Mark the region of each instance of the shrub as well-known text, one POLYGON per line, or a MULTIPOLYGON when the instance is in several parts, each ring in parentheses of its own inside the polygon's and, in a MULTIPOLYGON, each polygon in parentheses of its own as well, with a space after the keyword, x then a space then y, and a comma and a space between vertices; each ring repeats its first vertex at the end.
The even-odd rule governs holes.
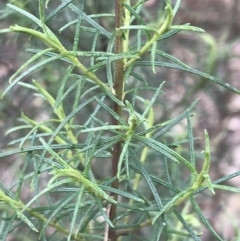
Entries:
POLYGON ((223 240, 214 230, 204 215, 197 201, 196 194, 203 195, 204 190, 209 189, 212 195, 220 189, 239 193, 239 189, 221 184, 239 174, 235 173, 214 181, 210 180, 209 174, 210 162, 210 143, 207 130, 204 129, 205 147, 201 155, 195 152, 193 131, 191 122, 192 112, 197 101, 192 102, 191 106, 174 118, 162 122, 158 121, 157 112, 161 111, 156 105, 164 92, 164 81, 160 80, 157 87, 144 75, 143 68, 156 74, 158 68, 168 68, 194 74, 220 85, 238 94, 240 93, 237 89, 207 74, 192 68, 173 56, 162 51, 161 43, 171 41, 171 37, 181 31, 205 32, 201 29, 188 24, 180 25, 173 25, 173 19, 179 8, 180 0, 173 6, 170 0, 165 1, 164 19, 160 19, 154 27, 146 23, 141 14, 144 1, 140 0, 133 4, 129 1, 115 0, 115 14, 107 13, 85 14, 85 0, 75 1, 67 0, 60 3, 39 0, 39 17, 12 4, 8 4, 9 8, 21 14, 32 21, 29 27, 15 25, 1 31, 1 33, 15 32, 28 35, 37 47, 25 50, 32 55, 10 79, 10 84, 3 93, 3 97, 18 84, 34 94, 37 100, 43 99, 48 106, 43 105, 47 119, 38 121, 24 114, 20 117, 23 125, 15 126, 7 133, 28 129, 21 138, 17 138, 9 144, 15 148, 3 150, 0 157, 6 157, 20 153, 23 164, 17 171, 17 177, 14 183, 9 187, 1 183, 0 200, 8 209, 2 212, 1 225, 1 239, 6 240, 9 234, 16 235, 19 229, 24 227, 23 239, 37 236, 41 240, 65 239, 70 240, 167 240, 171 239, 200 240, 201 226, 196 216, 216 240, 223 240), (177 143, 169 141, 167 134, 169 130, 185 120, 187 136, 177 143), (64 20, 62 16, 67 16, 68 22, 59 27, 61 35, 50 29, 50 20, 57 25, 64 20), (47 70, 30 83, 23 80, 35 71, 42 69, 47 70), (189 147, 182 153, 176 148, 184 142, 189 147), (114 21, 115 25, 110 32, 105 26, 114 21), (24 193, 29 187, 34 191, 25 198, 24 193), (64 39, 63 31, 68 31, 69 39, 64 39), (97 21, 97 17, 105 21, 101 26, 97 21), (196 168, 196 162, 202 166, 199 172, 196 168), (148 233, 145 237, 140 236, 144 230, 148 233), (105 49, 101 42, 107 43, 105 49), (67 42, 72 40, 72 46, 67 42))

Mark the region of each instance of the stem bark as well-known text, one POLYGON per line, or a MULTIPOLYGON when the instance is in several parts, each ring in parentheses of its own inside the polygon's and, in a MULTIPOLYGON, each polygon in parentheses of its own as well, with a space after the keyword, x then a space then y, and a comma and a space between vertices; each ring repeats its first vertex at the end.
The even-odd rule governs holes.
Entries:
MULTIPOLYGON (((116 61, 114 81, 114 88, 116 97, 118 100, 123 101, 124 89, 124 59, 120 59, 116 61)), ((116 32, 123 24, 124 9, 123 6, 123 0, 115 0, 115 26, 116 32)), ((120 156, 122 149, 122 142, 120 141, 114 145, 112 155, 112 175, 114 178, 117 174, 117 170, 120 156)), ((115 42, 115 53, 117 54, 123 52, 123 41, 122 32, 118 30, 115 42)), ((109 216, 110 220, 113 222, 116 217, 117 213, 117 205, 112 205, 109 216)), ((121 118, 122 114, 122 107, 114 102, 113 107, 114 112, 118 114, 121 118)), ((116 231, 113 229, 109 229, 109 239, 112 241, 116 241, 117 239, 116 231)), ((113 189, 118 189, 119 185, 119 180, 117 178, 112 184, 113 189)), ((113 117, 112 122, 113 125, 119 125, 118 121, 113 117)), ((116 201, 118 198, 118 196, 115 192, 111 194, 116 201)))

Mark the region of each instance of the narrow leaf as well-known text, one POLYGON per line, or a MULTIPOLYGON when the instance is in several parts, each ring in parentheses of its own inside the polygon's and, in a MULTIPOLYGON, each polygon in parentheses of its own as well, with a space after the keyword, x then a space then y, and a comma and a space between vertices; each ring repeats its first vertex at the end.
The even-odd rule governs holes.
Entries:
POLYGON ((194 141, 192 129, 190 117, 190 114, 188 110, 187 111, 187 119, 188 127, 187 125, 188 130, 189 146, 190 164, 191 163, 194 168, 195 166, 195 156, 194 145, 194 141))
MULTIPOLYGON (((139 14, 135 11, 132 7, 125 3, 123 3, 125 8, 129 10, 128 11, 132 14, 131 22, 135 19, 137 19, 140 23, 142 26, 146 26, 146 24, 139 14)), ((151 37, 151 36, 148 31, 145 31, 146 34, 148 39, 152 38, 151 37)))
POLYGON ((118 120, 122 125, 127 126, 127 125, 121 117, 105 104, 100 100, 96 97, 94 97, 94 98, 99 105, 101 106, 109 113, 117 120, 118 120))
POLYGON ((111 59, 109 58, 107 58, 106 64, 106 68, 107 76, 108 84, 111 90, 113 89, 113 79, 112 72, 111 59))
POLYGON ((76 198, 76 197, 78 193, 76 191, 74 194, 70 195, 67 199, 63 201, 57 206, 53 208, 54 211, 47 220, 46 224, 45 222, 44 224, 39 235, 40 239, 41 237, 44 233, 45 229, 47 228, 49 224, 55 216, 57 216, 62 209, 71 201, 75 198, 76 198))
POLYGON ((17 214, 19 218, 31 228, 34 232, 38 232, 38 231, 34 225, 25 215, 18 211, 17 210, 17 214))
POLYGON ((72 0, 65 0, 65 1, 50 13, 45 19, 45 23, 46 23, 50 20, 58 13, 63 9, 69 4, 70 4, 72 0))
POLYGON ((137 197, 133 195, 123 191, 119 189, 115 189, 104 185, 99 185, 99 187, 106 191, 108 191, 112 193, 115 193, 119 195, 135 201, 138 202, 145 203, 145 201, 144 200, 137 197))
POLYGON ((67 241, 71 241, 71 239, 73 232, 74 228, 77 218, 77 216, 81 202, 82 196, 84 190, 84 186, 82 186, 78 194, 78 198, 77 198, 74 210, 73 215, 71 219, 70 230, 68 236, 67 241))
POLYGON ((144 83, 145 86, 148 86, 147 80, 140 75, 134 72, 130 72, 132 73, 129 75, 131 75, 137 79, 141 82, 144 83))
POLYGON ((41 196, 46 193, 50 191, 50 190, 62 185, 63 184, 65 184, 73 181, 73 179, 71 178, 66 178, 68 179, 64 179, 54 183, 54 184, 49 185, 49 186, 41 191, 28 202, 21 211, 22 214, 32 203, 33 203, 41 196))
POLYGON ((173 12, 173 16, 175 16, 179 8, 181 1, 182 0, 177 0, 177 1, 174 7, 173 12))
POLYGON ((29 18, 33 21, 39 26, 42 27, 42 24, 40 20, 33 15, 26 11, 22 9, 17 7, 17 6, 11 4, 7 4, 8 7, 16 11, 29 18))
POLYGON ((59 90, 57 95, 56 100, 53 107, 54 111, 56 111, 62 103, 65 85, 67 80, 68 80, 69 77, 75 67, 74 65, 73 65, 69 67, 66 72, 60 85, 59 90))
POLYGON ((198 215, 202 222, 209 231, 216 239, 216 240, 223 241, 224 241, 215 231, 210 224, 203 213, 202 212, 196 201, 192 198, 190 198, 190 200, 192 204, 194 209, 198 215))
POLYGON ((49 48, 38 52, 37 54, 32 57, 25 63, 13 74, 9 80, 10 84, 14 78, 25 68, 35 60, 36 60, 43 55, 44 55, 49 52, 53 50, 52 48, 49 48))
POLYGON ((148 26, 136 25, 132 25, 130 26, 124 26, 120 27, 118 31, 121 30, 145 30, 150 32, 154 32, 156 33, 158 32, 156 28, 148 26))
POLYGON ((141 173, 145 179, 154 197, 156 202, 159 209, 160 211, 163 207, 161 199, 151 179, 148 173, 143 166, 139 160, 139 159, 136 155, 134 151, 133 151, 131 147, 129 149, 130 153, 129 157, 134 161, 136 165, 139 169, 141 172, 141 173))
POLYGON ((213 184, 213 186, 212 184, 213 188, 217 188, 218 189, 232 192, 240 194, 240 188, 230 187, 231 186, 221 185, 213 184))
POLYGON ((155 102, 157 98, 160 93, 162 88, 165 83, 165 81, 163 81, 159 86, 157 90, 153 96, 151 100, 151 102, 150 100, 143 114, 141 115, 140 120, 140 121, 143 120, 144 120, 144 119, 152 107, 152 106, 155 102))
POLYGON ((164 228, 164 225, 162 223, 158 222, 156 222, 154 226, 154 228, 152 234, 152 239, 150 240, 160 240, 161 235, 164 228))
POLYGON ((84 5, 84 1, 83 0, 79 0, 78 16, 76 28, 75 32, 74 41, 73 47, 73 51, 76 51, 78 47, 79 40, 80 34, 80 30, 82 18, 84 5))
POLYGON ((183 67, 186 68, 190 68, 189 66, 185 64, 181 61, 173 56, 163 52, 159 50, 156 50, 155 52, 156 54, 164 57, 183 67))
POLYGON ((127 130, 128 128, 127 126, 117 125, 109 125, 105 124, 105 126, 97 127, 83 129, 82 128, 81 133, 88 132, 93 132, 105 130, 116 130, 120 129, 118 130, 124 129, 122 130, 127 130))
POLYGON ((38 63, 31 67, 27 70, 25 71, 9 85, 5 90, 2 95, 2 97, 8 93, 20 80, 29 74, 43 66, 55 60, 60 58, 62 56, 60 55, 56 55, 38 63))
POLYGON ((118 179, 120 179, 120 175, 122 170, 122 164, 125 156, 126 159, 126 154, 128 151, 128 147, 130 143, 131 139, 131 135, 129 135, 126 139, 122 148, 122 151, 119 158, 117 170, 117 175, 118 179))
POLYGON ((106 213, 105 212, 103 208, 102 204, 98 198, 94 198, 96 199, 97 206, 98 204, 99 211, 104 219, 104 220, 109 226, 113 228, 114 226, 113 224, 106 213))
POLYGON ((205 32, 203 29, 193 26, 183 25, 174 25, 169 29, 176 29, 189 31, 193 31, 202 33, 205 32))
POLYGON ((152 70, 154 74, 156 74, 155 67, 155 60, 156 54, 157 42, 154 42, 152 45, 151 52, 151 56, 152 70))
MULTIPOLYGON (((95 31, 96 31, 97 28, 98 32, 104 35, 108 38, 110 38, 111 34, 99 24, 90 17, 83 12, 83 19, 85 20, 94 27, 95 31)), ((74 6, 76 5, 71 4, 67 5, 74 11, 78 13, 79 13, 79 11, 78 7, 74 6)))
POLYGON ((1 29, 0 31, 0 35, 2 33, 6 33, 13 32, 13 30, 9 28, 7 29, 1 29))
POLYGON ((174 213, 178 219, 182 224, 183 226, 188 232, 193 239, 193 240, 197 241, 201 241, 195 233, 193 232, 192 227, 189 226, 180 213, 175 210, 174 213))
MULTIPOLYGON (((206 79, 208 79, 227 89, 232 91, 233 92, 237 94, 240 94, 240 90, 237 89, 227 83, 223 82, 216 78, 212 76, 198 70, 190 68, 184 68, 181 66, 164 62, 160 62, 156 61, 155 64, 157 66, 170 68, 177 69, 194 74, 198 76, 200 76, 206 79)), ((149 61, 138 61, 134 63, 137 65, 135 66, 151 66, 151 62, 149 61)))

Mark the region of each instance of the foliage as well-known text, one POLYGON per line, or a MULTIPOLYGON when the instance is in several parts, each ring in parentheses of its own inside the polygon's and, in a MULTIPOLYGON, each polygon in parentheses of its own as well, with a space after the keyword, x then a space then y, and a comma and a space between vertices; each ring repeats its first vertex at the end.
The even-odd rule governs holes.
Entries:
POLYGON ((37 99, 43 99, 51 110, 47 120, 37 121, 24 114, 21 117, 22 125, 13 127, 8 133, 28 129, 27 133, 22 137, 14 140, 8 145, 16 147, 1 151, 0 158, 22 153, 23 165, 18 171, 18 178, 12 186, 8 187, 1 183, 0 199, 2 204, 10 208, 1 214, 1 239, 6 240, 9 234, 13 233, 23 225, 27 225, 26 232, 37 235, 40 240, 54 240, 58 238, 70 240, 89 240, 94 239, 109 240, 200 240, 201 236, 200 229, 201 225, 196 220, 197 215, 216 240, 222 240, 209 223, 198 204, 196 196, 209 189, 212 195, 220 189, 239 193, 239 189, 223 185, 222 183, 240 174, 235 173, 212 182, 209 177, 210 159, 210 144, 208 132, 204 129, 205 149, 199 158, 194 149, 194 139, 191 121, 193 109, 197 102, 193 102, 191 106, 174 118, 161 123, 157 121, 155 104, 163 93, 164 81, 160 81, 157 87, 152 86, 151 81, 137 71, 144 66, 149 66, 155 74, 158 67, 178 69, 184 72, 191 73, 218 84, 239 95, 240 91, 214 77, 188 66, 175 57, 163 52, 160 45, 162 41, 171 41, 171 37, 181 31, 192 31, 202 33, 202 29, 187 24, 179 25, 172 24, 180 4, 179 0, 173 5, 170 0, 166 0, 164 19, 154 26, 149 26, 140 15, 145 1, 115 0, 115 15, 108 13, 100 13, 88 15, 84 12, 85 0, 74 1, 67 0, 57 4, 50 1, 39 0, 39 17, 15 5, 8 4, 8 8, 17 12, 32 21, 31 27, 14 25, 0 31, 1 34, 12 32, 25 34, 41 43, 39 48, 26 49, 32 55, 9 80, 10 84, 3 93, 3 97, 18 84, 34 93, 37 99), (58 88, 56 96, 40 78, 28 83, 23 80, 35 71, 54 64, 62 66, 64 74, 57 68, 48 71, 59 71, 59 79, 54 84, 54 88, 58 88), (188 143, 187 155, 175 149, 182 143, 167 143, 165 136, 169 130, 186 119, 187 136, 182 142, 188 143), (47 23, 57 21, 61 14, 72 12, 70 20, 59 28, 61 35, 52 30, 47 23), (94 165, 102 165, 106 169, 111 166, 111 173, 96 180, 94 165), (61 34, 74 27, 75 32, 72 39, 72 47, 66 47, 61 34), (115 20, 115 28, 111 32, 97 22, 97 18, 115 20), (85 34, 91 34, 93 40, 89 49, 81 50, 80 43, 85 34), (29 183, 34 195, 28 200, 23 200, 22 195, 29 183), (99 38, 104 38, 107 43, 106 51, 100 50, 99 38), (144 227, 148 227, 149 237, 140 237, 139 233, 144 227), (178 173, 177 181, 171 171, 177 167, 182 173, 178 173), (196 168, 196 161, 200 161, 202 168, 198 172, 196 168), (143 60, 143 54, 148 54, 148 60, 143 60), (153 96, 146 100, 145 94, 153 96), (160 170, 158 176, 154 168, 160 170))

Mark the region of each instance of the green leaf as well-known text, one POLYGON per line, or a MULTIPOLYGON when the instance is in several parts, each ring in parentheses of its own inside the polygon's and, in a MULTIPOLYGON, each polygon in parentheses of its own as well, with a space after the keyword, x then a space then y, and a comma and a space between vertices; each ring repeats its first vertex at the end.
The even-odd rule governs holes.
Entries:
MULTIPOLYGON (((39 237, 41 238, 44 233, 45 229, 47 228, 49 224, 55 216, 57 216, 62 209, 78 195, 78 194, 76 191, 75 193, 66 198, 64 201, 62 199, 61 202, 58 206, 52 207, 52 208, 54 211, 47 220, 44 224, 40 232, 39 237)), ((41 206, 40 210, 35 210, 38 211, 43 210, 41 206)), ((46 207, 49 208, 51 207, 46 207)))
POLYGON ((111 56, 114 56, 114 54, 109 52, 104 52, 92 50, 93 51, 68 51, 68 54, 71 54, 75 56, 91 57, 102 57, 107 58, 111 56))
POLYGON ((8 7, 18 12, 27 17, 33 21, 39 26, 42 27, 42 24, 40 20, 33 15, 26 11, 22 9, 17 7, 17 6, 11 4, 7 4, 8 7))
POLYGON ((9 28, 7 29, 2 29, 0 30, 0 34, 5 33, 13 32, 13 30, 9 28))
POLYGON ((102 107, 117 120, 124 126, 128 126, 127 125, 122 118, 118 117, 120 116, 116 114, 118 113, 116 113, 110 108, 100 100, 96 97, 94 97, 94 98, 98 104, 102 107))
POLYGON ((44 5, 44 1, 42 0, 38 0, 39 4, 39 13, 41 24, 44 30, 45 26, 45 20, 44 5))
POLYGON ((135 201, 138 202, 145 203, 145 201, 143 199, 139 198, 136 196, 129 193, 123 191, 119 189, 115 189, 104 185, 99 185, 99 187, 106 191, 108 191, 112 193, 115 193, 119 195, 135 201))
POLYGON ((134 77, 141 82, 145 84, 145 86, 148 86, 147 80, 145 78, 138 74, 134 72, 131 72, 130 75, 134 77))
POLYGON ((46 23, 54 17, 58 13, 63 9, 69 4, 70 4, 72 0, 65 0, 65 1, 51 12, 45 19, 45 23, 46 23))
MULTIPOLYGON (((127 4, 123 2, 125 8, 129 10, 128 11, 132 14, 131 21, 131 22, 135 19, 137 19, 140 23, 142 26, 146 26, 146 24, 139 14, 130 6, 127 4)), ((150 39, 151 37, 151 36, 148 31, 145 31, 147 38, 150 39)))
POLYGON ((120 129, 118 130, 124 129, 122 130, 127 130, 128 128, 127 126, 117 125, 108 125, 107 123, 103 126, 99 127, 95 127, 83 129, 82 128, 81 133, 88 132, 93 132, 105 130, 116 130, 120 129))
MULTIPOLYGON (((35 126, 33 122, 30 118, 29 118, 23 114, 22 113, 22 118, 23 118, 27 121, 29 121, 29 125, 30 123, 33 127, 25 136, 21 141, 19 145, 19 147, 21 150, 24 144, 33 132, 38 131, 36 130, 41 129, 42 126, 45 126, 45 124, 55 122, 60 122, 60 120, 56 119, 58 120, 53 119, 52 121, 52 119, 38 123, 37 122, 35 126)), ((52 130, 50 129, 49 129, 50 131, 52 130)))
POLYGON ((138 30, 137 33, 137 43, 136 48, 137 46, 137 51, 139 51, 144 44, 142 46, 141 42, 142 44, 142 35, 141 37, 142 30, 138 30))
POLYGON ((21 211, 22 214, 32 203, 33 203, 40 197, 46 193, 50 191, 50 190, 67 183, 72 182, 72 178, 67 178, 65 179, 64 179, 54 183, 54 184, 49 185, 49 186, 38 193, 27 203, 21 211))
POLYGON ((151 52, 151 56, 152 70, 154 74, 156 74, 155 67, 155 60, 156 54, 157 42, 154 42, 152 45, 151 52))
POLYGON ((164 57, 183 67, 186 68, 190 68, 189 66, 185 64, 181 61, 173 56, 163 52, 159 50, 156 50, 155 53, 156 54, 164 57))
MULTIPOLYGON (((83 12, 83 19, 87 21, 88 23, 94 27, 94 28, 96 32, 96 28, 98 32, 104 35, 108 38, 110 38, 111 34, 105 29, 90 17, 83 12)), ((79 11, 78 7, 74 6, 76 5, 71 4, 67 5, 74 11, 78 13, 79 13, 79 11)))
POLYGON ((114 228, 114 225, 113 224, 106 213, 105 212, 102 205, 100 201, 97 197, 95 197, 97 205, 98 205, 99 211, 104 219, 104 220, 110 227, 114 228))
POLYGON ((187 119, 188 127, 187 125, 188 132, 189 144, 189 148, 190 162, 195 169, 195 156, 194 145, 194 141, 192 129, 190 117, 190 114, 188 110, 187 111, 187 119))
MULTIPOLYGON (((96 32, 94 36, 92 45, 91 50, 91 52, 97 52, 97 50, 96 50, 99 34, 99 32, 96 32)), ((94 64, 95 59, 93 55, 90 60, 90 66, 94 65, 94 64)), ((105 53, 108 54, 106 52, 102 52, 105 54, 105 53)))
MULTIPOLYGON (((24 164, 22 168, 20 177, 18 183, 16 193, 16 195, 17 198, 18 200, 21 193, 21 190, 23 183, 26 173, 25 173, 27 169, 28 165, 32 158, 32 154, 33 153, 29 152, 28 151, 27 156, 24 161, 24 164)), ((36 139, 37 132, 34 132, 31 138, 31 142, 30 146, 34 146, 36 139)))
POLYGON ((93 177, 91 169, 92 161, 94 157, 94 153, 97 147, 97 144, 99 144, 102 134, 103 131, 99 131, 99 132, 96 138, 93 137, 95 137, 94 133, 90 133, 90 135, 88 135, 87 142, 86 140, 87 145, 93 144, 93 148, 90 149, 85 152, 85 163, 84 161, 85 166, 84 170, 83 175, 85 178, 90 179, 91 176, 91 181, 94 181, 95 183, 95 178, 93 177))
POLYGON ((197 241, 201 241, 195 233, 193 232, 191 227, 189 226, 180 213, 175 210, 174 213, 180 222, 181 222, 183 226, 188 232, 193 239, 193 240, 197 241))
MULTIPOLYGON (((202 77, 206 79, 208 79, 227 89, 232 91, 233 92, 237 94, 240 94, 240 90, 239 90, 234 87, 233 87, 227 83, 223 82, 216 78, 212 76, 198 70, 190 68, 184 68, 178 65, 168 63, 164 62, 157 62, 156 60, 155 65, 157 66, 170 68, 177 69, 194 74, 198 76, 202 77)), ((137 61, 136 64, 136 66, 151 66, 151 62, 147 61, 137 61)))
MULTIPOLYGON (((138 86, 132 89, 127 90, 125 93, 126 94, 132 92, 133 92, 135 93, 132 94, 136 96, 132 98, 132 106, 136 105, 135 104, 135 102, 136 98, 140 99, 138 95, 137 97, 136 95, 135 91, 136 92, 144 90, 154 91, 156 92, 158 88, 149 86, 138 86)), ((163 92, 159 92, 162 94, 163 94, 163 92)))
POLYGON ((160 128, 164 126, 164 124, 158 124, 156 125, 152 126, 154 127, 149 128, 144 131, 136 133, 138 134, 136 135, 142 136, 147 134, 148 133, 153 132, 160 128))
POLYGON ((2 235, 1 233, 0 238, 2 241, 6 241, 7 239, 8 234, 12 231, 12 227, 14 226, 15 220, 16 218, 17 220, 17 215, 15 214, 14 213, 10 219, 9 217, 9 219, 6 225, 5 225, 3 230, 2 231, 2 235))
POLYGON ((202 33, 206 32, 202 29, 194 26, 182 25, 173 25, 169 28, 172 29, 176 29, 190 31, 198 32, 202 33))
POLYGON ((36 228, 32 222, 23 214, 19 211, 16 211, 17 214, 20 219, 31 228, 34 232, 38 232, 37 228, 36 228))
MULTIPOLYGON (((23 139, 25 139, 25 137, 21 138, 19 138, 12 141, 8 143, 8 146, 14 145, 20 142, 22 142, 23 139)), ((37 134, 36 137, 37 138, 42 137, 46 137, 52 135, 49 133, 39 133, 41 134, 37 134)), ((32 135, 31 135, 29 136, 28 136, 27 140, 32 139, 32 135)))
MULTIPOLYGON (((129 147, 131 139, 131 135, 129 135, 124 142, 121 153, 119 158, 117 170, 117 176, 119 180, 120 178, 120 177, 122 169, 122 164, 125 158, 127 158, 128 147, 129 147)), ((127 173, 128 178, 129 177, 129 173, 127 173)), ((126 166, 126 161, 125 164, 126 166)))
MULTIPOLYGON (((167 180, 167 184, 168 182, 172 187, 172 184, 169 171, 170 169, 168 164, 168 160, 166 156, 163 156, 163 161, 164 159, 163 164, 165 179, 167 180)), ((170 193, 172 197, 173 195, 173 193, 171 189, 169 189, 169 193, 170 193)))
POLYGON ((82 213, 81 216, 80 220, 78 220, 78 224, 76 229, 76 233, 79 233, 79 231, 83 231, 86 230, 86 226, 89 224, 90 220, 92 220, 93 217, 91 217, 90 213, 94 206, 95 206, 95 202, 91 201, 91 205, 89 205, 89 207, 85 210, 86 211, 82 213))
POLYGON ((139 121, 143 121, 144 120, 146 116, 149 112, 156 100, 160 93, 162 88, 165 83, 165 81, 163 81, 159 86, 157 89, 157 90, 150 101, 149 101, 145 110, 144 111, 144 112, 141 116, 139 121))
POLYGON ((131 147, 129 149, 130 153, 129 157, 133 160, 136 165, 141 172, 141 174, 145 179, 154 197, 157 204, 159 210, 161 210, 163 206, 162 203, 161 199, 151 179, 148 173, 143 166, 139 160, 139 159, 136 155, 134 151, 133 151, 131 147))
MULTIPOLYGON (((169 130, 183 119, 186 117, 186 111, 184 111, 180 116, 174 119, 169 121, 167 125, 168 126, 162 125, 165 126, 160 131, 153 135, 152 139, 155 139, 161 136, 167 132, 169 130)), ((135 149, 135 151, 136 153, 143 149, 145 146, 145 144, 139 145, 140 146, 135 149)), ((194 102, 188 109, 191 110, 196 104, 198 100, 194 102)), ((140 132, 136 134, 139 136, 144 135, 146 134, 144 130, 143 132, 140 132)))
POLYGON ((31 67, 27 70, 25 71, 18 77, 7 87, 3 93, 1 98, 2 98, 23 78, 34 71, 47 64, 55 60, 60 58, 61 56, 62 55, 58 55, 51 57, 38 63, 31 67))
MULTIPOLYGON (((94 154, 95 157, 102 153, 103 151, 108 150, 110 151, 113 145, 120 141, 125 135, 126 134, 119 134, 115 136, 113 137, 115 138, 110 138, 112 139, 107 141, 109 142, 104 142, 103 145, 103 147, 98 149, 94 154)), ((111 157, 111 154, 110 155, 111 157)))
MULTIPOLYGON (((168 229, 167 231, 169 234, 173 234, 183 237, 190 237, 192 236, 188 233, 175 230, 168 229)), ((199 236, 202 234, 198 235, 199 236)))
MULTIPOLYGON (((161 36, 157 41, 160 41, 168 38, 171 37, 176 34, 180 32, 181 31, 183 31, 181 29, 177 29, 171 30, 169 29, 166 33, 161 36)), ((187 23, 185 24, 183 24, 187 26, 191 24, 187 23)))
POLYGON ((202 222, 208 230, 215 238, 215 239, 220 241, 224 241, 215 231, 210 224, 202 212, 196 201, 192 198, 190 198, 190 200, 194 209, 198 215, 202 222))
MULTIPOLYGON (((169 148, 165 145, 161 143, 154 140, 136 135, 133 137, 142 142, 146 145, 152 148, 158 152, 164 155, 176 163, 180 163, 178 161, 179 158, 182 159, 179 154, 175 153, 173 156, 173 152, 175 152, 169 148)), ((183 161, 186 162, 187 162, 187 160, 183 161)))
POLYGON ((14 132, 17 131, 25 129, 28 129, 32 127, 31 125, 20 125, 22 126, 17 126, 12 128, 7 131, 5 135, 9 135, 9 134, 14 132))
POLYGON ((152 233, 152 237, 151 240, 160 240, 161 235, 165 225, 167 224, 162 225, 164 224, 159 222, 156 222, 154 225, 152 233))
POLYGON ((139 14, 130 6, 127 4, 123 2, 124 7, 127 9, 128 9, 128 10, 135 18, 136 19, 143 25, 146 26, 146 24, 139 14))
POLYGON ((19 80, 18 85, 20 85, 24 87, 35 91, 36 93, 37 91, 37 89, 34 85, 26 83, 20 81, 19 80))
POLYGON ((79 0, 78 16, 76 28, 75 32, 74 41, 73 47, 73 51, 76 51, 78 48, 79 39, 80 35, 80 30, 82 19, 84 6, 84 2, 83 0, 79 0))
POLYGON ((44 55, 49 52, 53 50, 52 48, 49 48, 38 52, 37 54, 32 57, 26 62, 13 74, 9 80, 10 84, 14 78, 25 68, 34 61, 36 60, 43 55, 44 55))
POLYGON ((73 70, 74 70, 75 66, 73 65, 71 66, 67 69, 67 70, 59 87, 59 90, 57 94, 56 100, 53 107, 54 111, 56 111, 62 103, 63 97, 62 99, 64 92, 64 90, 66 82, 68 79, 73 70))
POLYGON ((131 73, 134 66, 134 64, 130 64, 132 65, 128 66, 125 72, 124 77, 124 83, 128 84, 129 82, 129 76, 131 73))
POLYGON ((96 14, 93 14, 87 15, 92 18, 107 17, 115 17, 115 14, 107 13, 100 13, 96 14))
POLYGON ((118 31, 121 30, 143 30, 151 32, 155 32, 156 33, 158 32, 156 28, 148 26, 136 25, 132 25, 130 26, 124 26, 120 27, 118 31))
POLYGON ((67 241, 71 241, 71 239, 73 232, 74 228, 77 218, 77 216, 81 202, 82 196, 84 190, 84 186, 83 185, 78 193, 78 196, 76 201, 74 210, 73 215, 71 219, 70 230, 68 236, 67 241))
POLYGON ((232 192, 240 194, 240 188, 230 187, 231 186, 221 185, 213 184, 213 186, 212 184, 213 188, 217 188, 218 189, 232 192))
POLYGON ((106 72, 107 76, 108 84, 110 88, 110 89, 114 89, 113 86, 114 86, 113 81, 112 71, 111 60, 110 58, 107 58, 106 63, 106 72))
POLYGON ((173 16, 175 16, 178 10, 181 3, 181 0, 177 0, 177 1, 174 7, 173 12, 173 16))
MULTIPOLYGON (((28 147, 24 147, 21 149, 13 149, 7 150, 3 152, 0 153, 0 158, 17 154, 19 154, 34 151, 44 151, 45 153, 45 147, 41 145, 37 145, 39 146, 28 147)), ((51 145, 50 147, 54 150, 72 149, 78 149, 78 153, 84 152, 87 150, 92 148, 92 145, 88 146, 86 146, 83 144, 70 144, 62 145, 56 144, 58 145, 51 145)))

